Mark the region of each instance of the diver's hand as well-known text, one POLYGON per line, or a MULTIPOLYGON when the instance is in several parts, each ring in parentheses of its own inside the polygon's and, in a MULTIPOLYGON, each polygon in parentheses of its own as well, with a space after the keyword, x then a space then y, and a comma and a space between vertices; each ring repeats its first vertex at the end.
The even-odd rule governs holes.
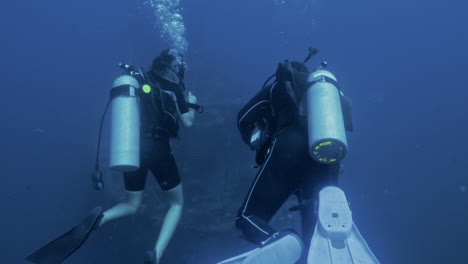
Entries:
POLYGON ((197 102, 197 98, 198 97, 194 96, 190 91, 187 96, 187 100, 189 103, 196 104, 197 102))
MULTIPOLYGON (((188 112, 185 113, 180 116, 180 121, 185 128, 191 127, 193 124, 194 119, 195 115, 195 111, 194 109, 190 107, 188 112)), ((190 92, 189 92, 186 99, 189 104, 196 104, 197 102, 197 98, 190 92)))

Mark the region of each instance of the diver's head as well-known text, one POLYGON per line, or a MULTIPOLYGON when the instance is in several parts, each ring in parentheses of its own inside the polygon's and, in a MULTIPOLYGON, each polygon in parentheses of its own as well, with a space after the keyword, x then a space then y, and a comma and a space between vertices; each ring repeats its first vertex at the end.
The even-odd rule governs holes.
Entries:
POLYGON ((183 55, 172 49, 167 49, 162 51, 160 55, 156 57, 153 61, 151 69, 152 74, 156 76, 175 83, 179 83, 184 77, 185 72, 186 68, 186 65, 183 59, 183 55))

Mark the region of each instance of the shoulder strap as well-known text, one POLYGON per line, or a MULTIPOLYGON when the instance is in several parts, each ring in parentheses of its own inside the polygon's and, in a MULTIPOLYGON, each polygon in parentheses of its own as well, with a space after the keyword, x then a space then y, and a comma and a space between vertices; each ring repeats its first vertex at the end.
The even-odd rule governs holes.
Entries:
POLYGON ((290 62, 287 60, 279 63, 275 74, 276 78, 277 85, 272 85, 272 90, 270 94, 270 100, 274 108, 277 104, 283 105, 285 102, 292 103, 297 106, 298 102, 297 101, 296 94, 294 88, 296 86, 293 75, 293 69, 290 62))

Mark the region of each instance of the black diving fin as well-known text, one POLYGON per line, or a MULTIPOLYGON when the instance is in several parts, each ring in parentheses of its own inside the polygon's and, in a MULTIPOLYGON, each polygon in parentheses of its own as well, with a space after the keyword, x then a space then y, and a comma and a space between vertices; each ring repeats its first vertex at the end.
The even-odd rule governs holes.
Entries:
POLYGON ((26 258, 27 261, 38 264, 59 264, 82 246, 92 232, 98 227, 99 223, 103 216, 103 209, 100 207, 95 207, 82 222, 67 232, 39 249, 26 258))

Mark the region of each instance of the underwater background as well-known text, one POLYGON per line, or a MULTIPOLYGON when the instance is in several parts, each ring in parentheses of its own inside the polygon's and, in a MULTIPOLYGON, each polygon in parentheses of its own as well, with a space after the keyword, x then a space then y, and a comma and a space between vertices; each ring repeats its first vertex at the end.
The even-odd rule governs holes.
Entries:
MULTIPOLYGON (((354 132, 348 134, 349 153, 344 162, 345 171, 340 178, 340 185, 350 202, 355 223, 381 263, 468 263, 468 174, 467 170, 468 128, 468 5, 465 1, 277 0, 182 0, 179 5, 186 31, 187 89, 195 94, 206 111, 197 117, 194 127, 181 132, 181 140, 173 140, 174 152, 184 184, 185 210, 180 224, 162 259, 162 263, 213 264, 252 248, 234 228, 234 217, 255 175, 253 153, 242 142, 235 123, 237 112, 275 70, 278 62, 285 59, 303 61, 310 46, 321 51, 307 64, 312 70, 324 59, 338 79, 342 89, 353 101, 354 132)), ((0 73, 2 85, 0 151, 0 165, 2 169, 0 199, 0 264, 26 263, 24 257, 76 224, 97 204, 108 208, 121 200, 124 194, 121 174, 105 170, 105 190, 95 191, 92 187, 90 176, 93 171, 99 123, 113 81, 122 72, 116 65, 123 62, 148 68, 153 58, 170 45, 171 39, 163 35, 151 8, 143 2, 134 0, 26 1, 2 1, 0 12, 0 73)), ((98 230, 83 247, 63 263, 105 263, 126 264, 143 262, 143 252, 154 245, 167 206, 160 198, 160 188, 152 177, 148 178, 143 208, 133 217, 111 223, 98 230)), ((291 198, 272 221, 275 228, 298 227, 298 213, 286 210, 296 202, 291 198)), ((108 157, 108 122, 105 124, 101 164, 105 168, 108 157)))

